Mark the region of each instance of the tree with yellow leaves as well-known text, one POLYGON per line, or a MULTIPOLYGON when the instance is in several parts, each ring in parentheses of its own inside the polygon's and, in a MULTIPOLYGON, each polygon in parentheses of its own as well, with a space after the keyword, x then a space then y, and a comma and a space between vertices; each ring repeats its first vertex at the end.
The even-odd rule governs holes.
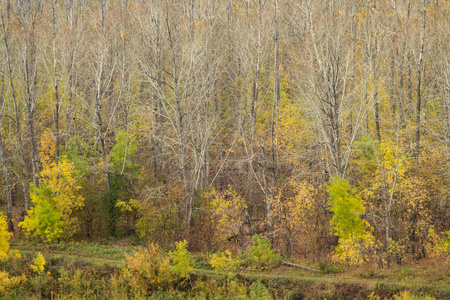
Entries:
POLYGON ((367 221, 360 217, 365 211, 364 202, 355 195, 355 190, 349 185, 348 181, 340 179, 336 177, 330 183, 327 188, 331 202, 331 210, 333 213, 333 217, 331 221, 331 225, 335 233, 339 238, 339 243, 336 249, 336 253, 339 260, 356 265, 364 262, 366 249, 373 247, 374 243, 374 238, 372 234, 372 229, 367 221))
POLYGON ((210 209, 215 218, 216 228, 216 237, 217 241, 223 241, 231 237, 240 235, 242 229, 242 225, 248 217, 247 206, 242 196, 231 187, 228 188, 228 189, 222 192, 218 192, 212 189, 207 196, 212 198, 210 205, 210 209))
POLYGON ((32 208, 28 210, 28 214, 23 221, 19 225, 28 232, 40 237, 45 240, 50 241, 58 240, 64 237, 68 238, 74 233, 76 221, 71 215, 74 209, 81 208, 84 204, 84 198, 77 192, 82 188, 78 182, 78 174, 73 164, 64 155, 60 157, 57 164, 52 158, 55 150, 53 138, 48 132, 44 136, 40 153, 43 169, 39 174, 40 186, 31 185, 30 197, 33 204, 32 208))
POLYGON ((5 218, 2 212, 0 212, 0 262, 7 260, 11 255, 11 252, 9 242, 10 237, 11 239, 12 233, 8 232, 7 227, 7 223, 5 218))

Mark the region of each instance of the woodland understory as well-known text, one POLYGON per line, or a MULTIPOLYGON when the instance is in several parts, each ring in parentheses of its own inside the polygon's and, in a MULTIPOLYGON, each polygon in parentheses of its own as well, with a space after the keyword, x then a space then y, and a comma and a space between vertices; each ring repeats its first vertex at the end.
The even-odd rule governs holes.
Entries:
POLYGON ((15 254, 7 246, 10 231, 16 240, 55 242, 112 240, 173 250, 176 243, 185 240, 188 251, 208 253, 219 250, 236 253, 252 244, 252 236, 265 236, 279 255, 296 262, 339 261, 348 265, 375 264, 381 269, 416 262, 424 258, 437 260, 450 254, 450 2, 442 0, 295 0, 203 0, 1 0, 0 87, 0 199, 6 221, 0 235, 0 258, 5 261, 15 254))

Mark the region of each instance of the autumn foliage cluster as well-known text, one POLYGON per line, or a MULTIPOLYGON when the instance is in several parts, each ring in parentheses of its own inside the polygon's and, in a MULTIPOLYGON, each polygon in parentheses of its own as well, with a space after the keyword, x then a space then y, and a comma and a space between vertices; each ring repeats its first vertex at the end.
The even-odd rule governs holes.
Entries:
MULTIPOLYGON (((331 258, 353 264, 375 262, 382 267, 428 256, 445 256, 450 250, 450 1, 339 1, 185 0, 71 1, 67 0, 1 1, 0 124, 1 198, 9 232, 22 233, 47 242, 55 241, 108 238, 150 242, 171 248, 176 241, 186 239, 192 251, 248 246, 254 234, 268 236, 278 254, 314 260, 331 258)), ((0 243, 0 258, 10 251, 0 243)), ((141 272, 130 259, 130 272, 141 272)))

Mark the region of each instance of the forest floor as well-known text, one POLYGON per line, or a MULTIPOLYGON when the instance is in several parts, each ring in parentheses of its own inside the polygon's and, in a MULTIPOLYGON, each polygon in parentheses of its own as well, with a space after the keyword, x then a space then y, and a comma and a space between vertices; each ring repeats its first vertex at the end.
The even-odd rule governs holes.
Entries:
MULTIPOLYGON (((389 268, 381 269, 374 265, 366 265, 362 267, 355 267, 333 264, 326 265, 322 263, 309 265, 321 270, 320 274, 287 266, 280 266, 269 271, 253 270, 249 268, 240 270, 234 277, 241 281, 249 283, 258 281, 262 282, 272 290, 292 290, 291 295, 298 295, 291 298, 316 298, 326 299, 328 294, 332 300, 334 295, 341 295, 340 299, 368 298, 374 292, 382 298, 388 298, 402 290, 408 290, 418 295, 423 294, 433 295, 437 299, 450 299, 450 270, 448 262, 427 258, 401 266, 395 265, 389 268)), ((11 242, 11 248, 19 251, 28 261, 39 252, 43 254, 47 263, 46 269, 50 272, 59 268, 63 268, 71 270, 80 269, 87 273, 92 272, 109 276, 120 270, 124 265, 125 256, 132 253, 139 247, 114 244, 104 245, 97 243, 76 242, 47 244, 21 240, 11 242)), ((216 273, 208 264, 204 254, 198 253, 195 257, 196 265, 191 277, 197 280, 219 279, 225 275, 216 273)))

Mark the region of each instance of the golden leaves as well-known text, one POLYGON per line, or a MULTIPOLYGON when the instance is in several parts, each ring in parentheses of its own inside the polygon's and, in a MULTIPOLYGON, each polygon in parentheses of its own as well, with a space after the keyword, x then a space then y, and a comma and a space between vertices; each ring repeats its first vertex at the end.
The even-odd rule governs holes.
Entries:
POLYGON ((18 224, 29 233, 33 233, 49 241, 55 240, 64 236, 68 237, 75 231, 75 219, 70 217, 74 209, 81 208, 84 204, 84 197, 78 193, 82 188, 78 181, 78 173, 74 164, 71 163, 66 156, 61 156, 57 164, 54 159, 55 149, 54 138, 48 130, 43 136, 41 143, 40 157, 42 161, 43 169, 39 174, 40 186, 31 186, 30 197, 34 205, 29 211, 23 222, 18 224))
POLYGON ((228 237, 239 233, 239 229, 247 213, 247 206, 244 199, 232 188, 230 187, 221 193, 214 190, 212 190, 205 196, 212 199, 210 203, 210 209, 215 217, 217 230, 216 238, 219 240, 224 240, 228 237))

